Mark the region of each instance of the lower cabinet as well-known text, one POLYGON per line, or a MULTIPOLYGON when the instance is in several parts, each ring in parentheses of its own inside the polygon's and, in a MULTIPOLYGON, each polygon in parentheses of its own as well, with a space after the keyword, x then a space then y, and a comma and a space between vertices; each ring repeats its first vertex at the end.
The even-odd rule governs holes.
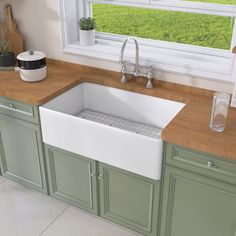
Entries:
POLYGON ((189 149, 165 142, 164 161, 162 194, 161 223, 161 232, 160 236, 236 236, 236 161, 231 161, 220 157, 189 149))
POLYGON ((46 146, 46 153, 47 165, 49 176, 49 180, 50 194, 55 197, 77 206, 90 212, 97 214, 106 219, 121 225, 145 235, 156 236, 157 231, 159 196, 159 181, 152 180, 96 161, 47 145, 46 146))
POLYGON ((152 180, 126 171, 105 164, 99 163, 99 177, 101 209, 101 216, 104 218, 134 230, 144 235, 157 235, 157 222, 159 199, 159 181, 152 180))
POLYGON ((85 210, 96 214, 98 213, 97 198, 97 190, 96 169, 96 161, 53 147, 45 144, 48 174, 50 195, 54 197, 79 207, 85 210))
POLYGON ((196 174, 173 167, 167 166, 165 167, 162 211, 161 236, 236 236, 236 187, 232 185, 216 180, 196 174))
POLYGON ((46 180, 44 166, 44 157, 40 130, 39 126, 34 124, 6 116, 0 114, 0 160, 1 172, 3 176, 7 177, 22 183, 42 192, 47 192, 46 180))

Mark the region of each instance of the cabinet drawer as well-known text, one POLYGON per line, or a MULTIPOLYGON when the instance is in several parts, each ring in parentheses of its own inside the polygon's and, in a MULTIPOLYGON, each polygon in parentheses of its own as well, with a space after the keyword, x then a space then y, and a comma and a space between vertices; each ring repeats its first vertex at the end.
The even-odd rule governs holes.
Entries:
POLYGON ((165 160, 167 164, 174 166, 194 172, 203 175, 216 179, 218 179, 232 184, 236 184, 236 161, 227 160, 216 156, 195 151, 171 144, 166 144, 166 158, 165 160))
POLYGON ((0 113, 6 115, 20 119, 36 123, 38 123, 39 119, 37 107, 32 106, 29 104, 27 104, 17 101, 2 97, 0 97, 0 113))

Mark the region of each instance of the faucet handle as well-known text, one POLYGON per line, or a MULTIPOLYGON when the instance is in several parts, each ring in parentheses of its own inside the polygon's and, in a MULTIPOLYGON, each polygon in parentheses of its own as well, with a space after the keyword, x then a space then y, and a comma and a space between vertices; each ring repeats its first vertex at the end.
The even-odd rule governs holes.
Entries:
POLYGON ((153 67, 154 66, 150 65, 148 70, 147 77, 149 79, 153 79, 154 78, 153 71, 153 67))
POLYGON ((121 63, 121 83, 127 83, 128 82, 127 75, 127 70, 126 63, 127 62, 123 61, 121 63))
POLYGON ((151 65, 148 70, 147 76, 146 76, 148 80, 146 87, 147 88, 153 88, 152 78, 153 79, 154 78, 153 71, 153 66, 151 65))

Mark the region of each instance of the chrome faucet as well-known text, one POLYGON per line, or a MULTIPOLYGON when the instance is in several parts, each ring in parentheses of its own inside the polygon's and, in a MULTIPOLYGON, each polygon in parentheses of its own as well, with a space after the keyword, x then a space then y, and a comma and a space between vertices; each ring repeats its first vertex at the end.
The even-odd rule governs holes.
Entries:
MULTIPOLYGON (((122 65, 122 66, 126 67, 126 64, 123 58, 124 58, 124 53, 126 45, 130 40, 133 40, 135 44, 135 65, 133 75, 134 77, 138 77, 139 75, 139 46, 137 40, 133 37, 129 37, 131 38, 126 39, 123 44, 121 48, 120 56, 120 60, 119 60, 122 65)), ((126 81, 124 82, 127 82, 127 78, 126 81)), ((125 70, 127 69, 125 68, 124 68, 125 70)))
POLYGON ((133 37, 129 37, 129 38, 125 40, 121 48, 120 57, 119 61, 121 65, 121 83, 126 83, 128 82, 127 75, 131 75, 137 78, 138 76, 144 77, 148 79, 148 84, 147 82, 146 88, 153 88, 152 79, 154 78, 153 73, 153 68, 152 66, 146 67, 144 68, 148 68, 148 72, 147 75, 142 74, 140 73, 140 69, 141 67, 143 68, 145 66, 141 66, 139 64, 139 48, 138 41, 133 37), (128 64, 133 66, 134 66, 134 70, 131 72, 130 73, 127 69, 128 63, 124 60, 124 53, 126 46, 127 43, 132 40, 133 40, 135 44, 135 64, 128 64))

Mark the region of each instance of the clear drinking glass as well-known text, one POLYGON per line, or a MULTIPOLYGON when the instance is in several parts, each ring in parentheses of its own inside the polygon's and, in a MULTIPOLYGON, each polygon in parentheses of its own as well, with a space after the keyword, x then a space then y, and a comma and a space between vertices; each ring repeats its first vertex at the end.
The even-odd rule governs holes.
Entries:
POLYGON ((230 99, 230 95, 226 93, 222 92, 215 92, 213 98, 212 111, 211 115, 210 128, 214 131, 219 132, 223 132, 225 128, 226 124, 226 120, 228 112, 228 110, 230 99))

